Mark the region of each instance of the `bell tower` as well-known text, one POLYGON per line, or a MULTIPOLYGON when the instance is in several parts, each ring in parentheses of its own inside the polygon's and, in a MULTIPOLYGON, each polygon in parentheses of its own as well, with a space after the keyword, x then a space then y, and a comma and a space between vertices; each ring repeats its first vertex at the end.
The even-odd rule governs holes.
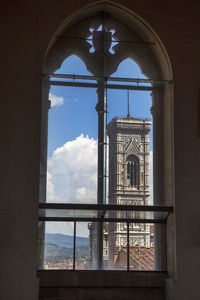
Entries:
MULTIPOLYGON (((114 118, 108 125, 109 149, 109 204, 118 205, 148 205, 150 201, 149 170, 149 133, 151 129, 151 121, 148 119, 142 119, 132 118, 128 114, 126 118, 114 118)), ((109 223, 109 262, 114 264, 122 247, 126 247, 127 243, 127 229, 125 223, 109 223)), ((150 225, 138 223, 129 224, 129 244, 133 246, 141 246, 150 247, 150 225)))

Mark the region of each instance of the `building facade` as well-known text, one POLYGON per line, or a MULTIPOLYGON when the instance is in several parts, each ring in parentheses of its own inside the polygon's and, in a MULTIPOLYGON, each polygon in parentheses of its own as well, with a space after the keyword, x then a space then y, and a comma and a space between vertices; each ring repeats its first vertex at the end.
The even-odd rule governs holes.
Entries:
MULTIPOLYGON (((109 183, 108 204, 117 205, 146 205, 150 204, 150 189, 149 178, 150 174, 149 165, 149 135, 151 128, 151 121, 147 119, 139 119, 128 117, 124 118, 114 118, 108 125, 109 149, 109 183)), ((127 246, 127 223, 110 223, 103 226, 103 263, 104 269, 121 268, 127 268, 126 263, 119 264, 119 259, 122 255, 121 253, 127 246)), ((129 223, 129 246, 148 248, 153 252, 153 230, 152 225, 137 223, 129 223)), ((92 223, 88 225, 90 242, 89 257, 89 269, 96 269, 97 253, 97 224, 92 223)), ((124 217, 119 215, 123 212, 112 212, 112 217, 124 217)), ((133 212, 129 212, 131 216, 137 218, 137 215, 133 216, 133 212)))
MULTIPOLYGON (((151 128, 151 121, 147 119, 138 119, 127 116, 126 118, 114 118, 108 125, 109 149, 109 204, 118 205, 148 205, 150 202, 150 189, 149 178, 150 174, 149 167, 149 135, 151 128)), ((127 246, 127 223, 109 223, 109 262, 110 266, 114 265, 122 248, 127 246)), ((152 246, 152 240, 150 230, 150 224, 132 223, 129 226, 129 242, 130 246, 139 246, 148 247, 152 246)), ((130 216, 137 218, 137 214, 134 216, 130 216)), ((132 214, 134 212, 128 212, 132 214)))

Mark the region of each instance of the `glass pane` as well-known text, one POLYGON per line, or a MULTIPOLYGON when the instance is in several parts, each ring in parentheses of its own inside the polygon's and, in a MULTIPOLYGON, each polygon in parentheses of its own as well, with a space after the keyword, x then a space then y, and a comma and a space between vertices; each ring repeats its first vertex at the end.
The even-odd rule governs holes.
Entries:
MULTIPOLYGON (((46 216, 44 217, 62 218, 66 217, 67 218, 75 218, 76 221, 76 218, 78 222, 78 218, 96 218, 98 213, 97 210, 70 210, 52 209, 40 209, 40 216, 42 217, 46 216)), ((101 213, 102 215, 102 212, 101 213)))
MULTIPOLYGON (((96 88, 86 88, 52 85, 49 94, 50 106, 48 118, 48 149, 47 172, 47 202, 72 203, 97 203, 97 148, 98 128, 97 113, 95 109, 97 102, 97 97, 96 88)), ((73 55, 64 61, 61 68, 55 73, 60 74, 72 74, 91 75, 87 70, 84 63, 77 57, 73 55)), ((55 82, 61 78, 53 79, 55 82)))
POLYGON ((107 234, 105 230, 104 235, 104 244, 108 246, 106 247, 104 251, 108 250, 107 261, 108 259, 107 267, 108 269, 113 270, 127 270, 127 249, 126 251, 127 243, 127 224, 125 223, 118 223, 110 222, 105 225, 105 228, 107 228, 107 234), (106 242, 107 239, 107 244, 106 242))
MULTIPOLYGON (((150 91, 122 90, 107 90, 107 104, 108 108, 107 121, 107 137, 109 145, 109 159, 108 163, 109 173, 109 195, 108 204, 137 205, 146 205, 153 204, 153 174, 152 170, 153 140, 153 121, 151 113, 152 100, 150 91)), ((111 75, 118 77, 145 78, 136 63, 129 58, 120 64, 116 73, 111 75)), ((123 84, 130 85, 128 81, 123 84)), ((147 82, 145 85, 150 86, 147 82)))
POLYGON ((153 224, 131 223, 129 225, 129 269, 132 270, 147 270, 151 271, 154 270, 154 226, 153 224))
POLYGON ((82 88, 52 87, 51 92, 49 97, 52 103, 60 103, 55 99, 63 99, 63 104, 53 104, 49 112, 48 150, 47 173, 47 202, 78 203, 97 203, 97 114, 95 110, 95 106, 97 102, 96 91, 93 89, 82 88))
POLYGON ((102 254, 102 270, 127 270, 127 255, 122 255, 123 257, 120 256, 120 261, 118 255, 121 250, 121 246, 119 249, 119 245, 122 241, 124 246, 127 244, 127 234, 125 229, 123 235, 117 236, 117 230, 118 223, 104 223, 100 229, 99 223, 93 222, 89 224, 89 262, 87 265, 87 269, 97 269, 97 265, 98 253, 100 253, 98 247, 99 239, 98 241, 99 234, 99 230, 103 229, 102 230, 102 246, 103 246, 101 254, 102 254))
POLYGON ((109 172, 109 185, 110 197, 109 202, 110 204, 139 205, 148 205, 153 204, 152 195, 153 190, 152 165, 153 144, 152 135, 152 120, 150 111, 151 105, 151 98, 149 94, 142 92, 138 92, 134 91, 133 98, 130 100, 134 103, 129 117, 127 110, 127 92, 121 92, 121 96, 115 91, 109 91, 108 96, 108 126, 109 160, 108 164, 109 172), (113 197, 116 192, 124 194, 120 201, 117 201, 117 197, 113 197))
MULTIPOLYGON (((107 90, 107 97, 108 110, 107 121, 107 132, 109 148, 109 159, 108 163, 109 173, 109 192, 108 203, 116 205, 149 205, 153 204, 151 191, 153 187, 152 179, 150 182, 150 175, 153 174, 152 170, 151 155, 153 147, 152 128, 153 125, 151 111, 152 101, 151 96, 149 91, 124 90, 107 90)), ((127 256, 127 223, 116 223, 115 227, 112 231, 117 242, 118 252, 116 261, 119 267, 124 261, 127 256)), ((129 59, 127 59, 120 64, 116 73, 112 75, 118 77, 141 78, 145 78, 136 63, 129 59)), ((125 219, 153 219, 161 216, 161 213, 132 211, 119 211, 115 212, 109 212, 109 216, 125 219)), ((146 237, 150 235, 150 225, 139 223, 130 233, 129 242, 134 243, 133 239, 140 235, 144 247, 149 247, 149 242, 146 237)), ((134 85, 127 81, 122 84, 130 85, 134 85)), ((138 84, 141 86, 144 84, 138 84)))
POLYGON ((45 226, 46 228, 45 238, 44 251, 44 269, 73 269, 73 235, 74 227, 72 222, 46 222, 45 226))
POLYGON ((138 211, 110 210, 97 210, 93 209, 91 210, 87 209, 83 210, 79 210, 78 207, 75 211, 75 209, 40 209, 39 211, 39 215, 42 219, 42 217, 51 218, 73 218, 75 222, 76 221, 79 221, 80 218, 88 218, 92 220, 90 221, 94 221, 91 219, 102 218, 103 215, 105 219, 125 219, 132 220, 130 219, 145 220, 155 220, 164 221, 166 218, 168 214, 167 212, 156 212, 138 211))
POLYGON ((84 63, 79 57, 75 55, 72 55, 66 59, 62 64, 62 66, 54 73, 57 74, 68 74, 75 75, 73 74, 83 75, 87 75, 91 76, 92 74, 88 72, 84 63))
MULTIPOLYGON (((76 242, 75 269, 78 270, 86 270, 91 269, 91 262, 90 260, 91 256, 89 251, 90 251, 91 238, 89 229, 91 225, 91 223, 83 222, 77 222, 76 225, 76 242)), ((95 266, 93 263, 93 267, 95 268, 95 266)))
POLYGON ((142 220, 157 220, 164 221, 168 214, 167 212, 157 212, 139 211, 128 211, 120 210, 114 211, 110 210, 106 212, 105 217, 106 218, 126 219, 129 220, 133 219, 142 220))

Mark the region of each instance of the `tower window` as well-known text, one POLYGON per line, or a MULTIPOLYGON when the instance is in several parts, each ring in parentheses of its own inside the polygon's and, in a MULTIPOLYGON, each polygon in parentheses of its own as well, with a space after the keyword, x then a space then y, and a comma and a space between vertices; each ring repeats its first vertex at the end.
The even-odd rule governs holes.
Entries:
POLYGON ((132 155, 130 155, 127 159, 127 186, 131 186, 131 187, 135 186, 135 188, 138 184, 139 177, 138 162, 137 164, 138 158, 136 156, 132 155))
POLYGON ((127 185, 130 186, 136 186, 136 166, 134 162, 128 162, 127 165, 127 185))

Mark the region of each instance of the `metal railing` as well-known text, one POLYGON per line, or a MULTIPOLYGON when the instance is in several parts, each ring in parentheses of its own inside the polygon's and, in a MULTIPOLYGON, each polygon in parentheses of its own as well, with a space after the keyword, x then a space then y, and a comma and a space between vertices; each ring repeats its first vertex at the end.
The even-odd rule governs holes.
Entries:
MULTIPOLYGON (((51 203, 39 203, 39 221, 48 222, 73 222, 74 226, 73 239, 73 270, 77 269, 76 268, 76 252, 77 222, 104 223, 122 223, 126 224, 126 229, 124 229, 124 233, 126 231, 127 242, 126 244, 127 266, 126 270, 129 271, 130 269, 130 223, 157 224, 166 224, 168 216, 174 209, 170 206, 161 206, 131 205, 110 205, 88 204, 73 204, 51 203)), ((134 232, 132 229, 132 234, 134 232)))

